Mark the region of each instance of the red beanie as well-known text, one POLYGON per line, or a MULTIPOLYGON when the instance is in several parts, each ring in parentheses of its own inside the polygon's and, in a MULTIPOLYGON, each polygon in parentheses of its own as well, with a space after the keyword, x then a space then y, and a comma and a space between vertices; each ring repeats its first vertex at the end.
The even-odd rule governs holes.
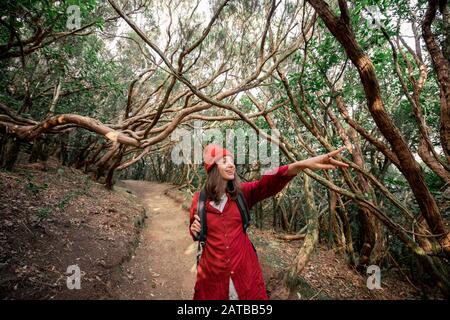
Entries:
POLYGON ((205 164, 205 168, 208 173, 211 169, 212 169, 216 162, 217 161, 221 159, 222 157, 229 156, 233 157, 232 153, 228 150, 217 145, 213 144, 210 144, 205 147, 203 154, 203 156, 205 164))

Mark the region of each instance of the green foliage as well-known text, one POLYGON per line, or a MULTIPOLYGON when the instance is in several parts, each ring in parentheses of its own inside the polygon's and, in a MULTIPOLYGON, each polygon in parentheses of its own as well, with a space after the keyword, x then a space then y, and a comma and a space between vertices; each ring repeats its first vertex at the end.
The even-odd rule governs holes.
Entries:
POLYGON ((48 207, 42 207, 44 208, 39 208, 36 214, 38 221, 41 221, 48 218, 52 212, 52 209, 48 207))
MULTIPOLYGON (((0 60, 0 67, 2 71, 0 78, 0 101, 16 110, 22 108, 25 91, 21 78, 29 79, 33 88, 33 105, 29 115, 36 119, 41 119, 46 116, 48 108, 52 98, 52 89, 58 81, 62 81, 61 96, 56 107, 56 113, 74 113, 93 117, 97 112, 107 114, 104 121, 108 122, 115 116, 121 101, 125 101, 127 84, 118 74, 125 76, 131 74, 129 65, 114 61, 109 56, 103 40, 94 33, 82 36, 69 36, 53 42, 44 38, 42 48, 26 56, 26 64, 25 69, 13 60, 0 60), (108 113, 103 111, 103 107, 109 107, 108 113)), ((42 1, 22 0, 20 1, 7 1, 0 9, 0 17, 12 17, 7 22, 23 40, 34 36, 38 24, 42 29, 49 28, 47 32, 56 34, 70 31, 66 25, 73 12, 66 10, 72 5, 79 6, 81 27, 90 25, 84 32, 97 28, 101 30, 105 28, 105 15, 100 13, 109 5, 93 0, 81 1, 77 0, 63 1, 42 1)), ((3 23, 0 27, 0 44, 5 44, 9 41, 10 30, 3 23)))
POLYGON ((66 22, 69 16, 68 11, 69 6, 74 5, 78 6, 80 13, 80 18, 85 20, 91 17, 97 5, 97 0, 67 0, 55 1, 23 0, 6 0, 2 5, 0 12, 1 16, 8 16, 12 14, 18 16, 22 15, 26 17, 25 21, 18 19, 14 24, 16 28, 20 29, 26 27, 27 22, 37 19, 43 22, 43 27, 50 27, 57 32, 66 31, 66 22))
POLYGON ((445 184, 445 181, 441 178, 433 171, 429 169, 426 167, 424 167, 424 171, 425 181, 430 190, 430 191, 435 193, 440 191, 444 188, 445 184))
POLYGON ((26 190, 30 192, 34 195, 37 195, 41 190, 45 190, 48 188, 48 184, 47 183, 41 184, 43 185, 36 184, 30 181, 26 184, 26 190))
POLYGON ((70 192, 66 194, 65 194, 62 199, 58 202, 58 208, 62 210, 73 198, 77 194, 74 192, 70 192))

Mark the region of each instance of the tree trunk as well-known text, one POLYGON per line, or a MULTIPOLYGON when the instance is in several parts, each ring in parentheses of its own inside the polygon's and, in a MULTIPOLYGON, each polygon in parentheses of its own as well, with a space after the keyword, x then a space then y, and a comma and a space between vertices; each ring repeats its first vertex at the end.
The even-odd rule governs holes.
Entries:
POLYGON ((319 237, 319 229, 318 212, 314 200, 314 195, 311 186, 309 176, 305 175, 303 178, 306 204, 305 219, 306 217, 307 229, 304 241, 295 259, 293 266, 289 270, 285 278, 286 285, 291 289, 295 287, 298 282, 298 277, 308 262, 312 253, 317 245, 319 237))
POLYGON ((112 161, 112 165, 109 167, 107 175, 105 181, 105 185, 108 190, 112 190, 113 184, 114 184, 113 179, 114 172, 117 167, 119 166, 123 156, 123 152, 125 148, 124 146, 121 146, 118 151, 116 156, 113 157, 112 161))
POLYGON ((4 142, 2 143, 0 157, 0 167, 10 171, 12 170, 14 165, 17 160, 20 149, 20 141, 17 137, 6 135, 3 139, 4 142))
POLYGON ((352 266, 356 266, 356 261, 354 252, 353 243, 351 232, 351 229, 348 217, 347 211, 343 202, 340 196, 338 196, 340 207, 337 211, 342 221, 345 234, 345 239, 347 255, 349 260, 349 264, 352 266))
POLYGON ((47 139, 43 137, 34 141, 33 144, 31 154, 29 158, 29 162, 32 163, 39 161, 44 161, 44 162, 48 160, 49 152, 48 140, 47 139))

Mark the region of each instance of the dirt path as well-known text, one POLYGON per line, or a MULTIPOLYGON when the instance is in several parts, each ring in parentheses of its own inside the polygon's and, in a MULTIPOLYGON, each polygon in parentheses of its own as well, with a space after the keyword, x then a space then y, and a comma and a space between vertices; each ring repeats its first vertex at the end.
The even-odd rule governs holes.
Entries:
POLYGON ((145 206, 147 210, 147 216, 146 223, 141 233, 139 244, 132 259, 123 265, 123 274, 116 288, 118 299, 192 299, 196 273, 195 264, 195 255, 196 247, 188 232, 188 213, 181 208, 181 204, 165 195, 164 192, 170 185, 141 181, 125 180, 120 185, 134 192, 145 206))

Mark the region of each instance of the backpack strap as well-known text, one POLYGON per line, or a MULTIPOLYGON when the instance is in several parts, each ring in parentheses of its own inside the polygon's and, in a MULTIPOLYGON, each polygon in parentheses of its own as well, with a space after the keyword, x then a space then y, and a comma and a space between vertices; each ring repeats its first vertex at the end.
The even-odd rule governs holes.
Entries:
POLYGON ((248 208, 246 201, 242 192, 240 191, 239 190, 237 197, 237 205, 241 214, 241 215, 243 226, 244 233, 245 233, 251 221, 251 217, 248 208))
POLYGON ((206 214, 206 190, 202 189, 200 193, 198 198, 197 213, 200 219, 201 229, 200 234, 199 232, 198 238, 199 242, 206 242, 207 227, 206 214))
POLYGON ((204 245, 205 247, 206 241, 206 235, 207 231, 206 216, 207 218, 206 211, 206 190, 202 189, 200 192, 198 199, 197 210, 197 215, 199 216, 200 220, 201 230, 197 238, 198 242, 197 253, 196 258, 198 267, 200 260, 203 250, 204 245))
MULTIPOLYGON (((243 224, 243 230, 245 234, 247 232, 246 231, 251 221, 251 217, 250 213, 248 209, 247 203, 243 194, 241 190, 239 190, 237 198, 237 203, 239 210, 240 211, 243 224)), ((251 241, 250 242, 256 254, 257 251, 255 247, 251 241)))

